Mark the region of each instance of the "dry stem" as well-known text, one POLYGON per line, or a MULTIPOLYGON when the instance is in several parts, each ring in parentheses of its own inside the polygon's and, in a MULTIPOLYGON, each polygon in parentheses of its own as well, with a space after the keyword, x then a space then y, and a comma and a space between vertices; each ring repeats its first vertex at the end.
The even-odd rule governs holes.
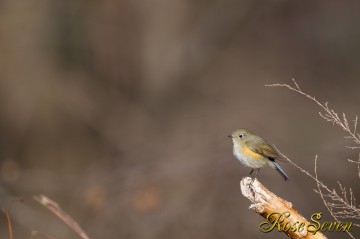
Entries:
MULTIPOLYGON (((316 191, 320 196, 324 204, 327 208, 329 212, 336 221, 339 222, 339 218, 360 219, 360 208, 356 204, 356 200, 350 187, 348 191, 339 181, 338 183, 340 190, 340 196, 335 189, 330 190, 327 186, 318 179, 317 168, 317 155, 315 158, 315 176, 312 175, 307 171, 298 166, 284 155, 280 153, 287 160, 306 175, 313 179, 316 183, 318 189, 316 191)), ((343 113, 341 118, 333 109, 328 107, 328 102, 322 104, 314 97, 302 91, 296 81, 293 78, 294 87, 287 84, 275 84, 267 85, 265 86, 278 87, 284 87, 289 89, 302 95, 316 103, 325 113, 319 112, 320 116, 327 121, 337 125, 343 129, 348 134, 344 137, 352 139, 355 144, 360 145, 360 134, 357 130, 358 117, 357 114, 353 122, 353 126, 351 127, 348 122, 346 115, 343 113)), ((357 164, 358 176, 360 179, 360 152, 358 161, 355 161, 348 159, 349 162, 357 164)), ((351 146, 350 149, 359 149, 360 146, 351 146)), ((356 239, 348 230, 347 232, 351 238, 356 239)), ((360 224, 354 223, 353 225, 360 228, 360 224)))
MULTIPOLYGON (((319 194, 324 204, 327 208, 329 212, 336 221, 339 222, 339 218, 349 218, 360 219, 360 209, 356 205, 356 200, 352 192, 351 187, 349 191, 350 193, 350 201, 348 200, 346 190, 342 185, 338 182, 343 197, 340 196, 335 189, 329 189, 323 182, 318 179, 317 168, 317 155, 315 158, 315 177, 307 171, 302 168, 292 161, 285 155, 283 154, 274 146, 278 153, 290 163, 306 175, 311 178, 316 182, 318 189, 314 191, 319 194), (325 190, 325 192, 322 191, 325 190)), ((351 238, 355 239, 355 237, 348 231, 346 231, 351 238)), ((360 227, 360 224, 353 223, 353 226, 360 227)))
POLYGON ((34 230, 31 232, 31 236, 30 239, 32 239, 36 237, 36 236, 40 236, 46 239, 58 239, 46 233, 34 230))
POLYGON ((83 239, 90 239, 88 235, 85 232, 74 219, 61 209, 59 205, 54 201, 43 195, 39 195, 41 196, 35 197, 33 198, 42 205, 49 209, 51 211, 62 220, 71 228, 83 239))
MULTIPOLYGON (((325 114, 321 112, 318 112, 320 116, 327 121, 337 125, 341 127, 348 135, 344 138, 349 138, 353 140, 355 143, 360 145, 360 133, 357 132, 357 128, 358 116, 356 115, 354 120, 353 121, 353 130, 349 124, 346 116, 344 112, 341 119, 338 114, 332 109, 328 107, 328 101, 323 104, 319 102, 316 98, 302 91, 299 86, 295 80, 296 79, 292 79, 293 83, 294 83, 294 87, 291 86, 287 84, 274 84, 266 85, 264 86, 273 87, 285 87, 306 97, 314 102, 325 111, 325 114)), ((354 147, 348 147, 353 149, 360 148, 360 146, 356 146, 354 147)))
POLYGON ((13 239, 13 230, 11 220, 10 215, 7 209, 2 208, 2 211, 5 213, 8 226, 9 235, 9 239, 13 239))

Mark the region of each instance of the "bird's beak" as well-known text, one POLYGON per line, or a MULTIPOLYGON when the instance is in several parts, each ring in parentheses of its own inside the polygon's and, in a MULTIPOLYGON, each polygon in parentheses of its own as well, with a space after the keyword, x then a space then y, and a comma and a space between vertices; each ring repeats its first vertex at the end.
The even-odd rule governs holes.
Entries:
POLYGON ((232 138, 232 135, 228 135, 229 138, 232 138))

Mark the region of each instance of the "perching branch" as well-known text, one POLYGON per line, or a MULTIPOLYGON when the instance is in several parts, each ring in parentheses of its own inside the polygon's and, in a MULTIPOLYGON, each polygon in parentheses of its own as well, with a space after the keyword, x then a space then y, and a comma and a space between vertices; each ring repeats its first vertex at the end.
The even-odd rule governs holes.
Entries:
POLYGON ((246 177, 241 180, 240 185, 241 190, 243 195, 249 199, 252 203, 249 208, 263 217, 268 220, 269 224, 263 223, 260 225, 260 229, 269 229, 270 225, 275 223, 278 219, 278 224, 273 228, 283 232, 291 238, 294 239, 326 239, 326 237, 319 231, 314 234, 307 229, 307 225, 311 224, 301 215, 293 207, 291 203, 279 197, 270 191, 256 179, 252 183, 252 179, 250 177, 246 177), (280 220, 280 215, 288 215, 281 218, 280 220), (301 230, 300 224, 304 225, 301 230), (265 227, 261 228, 262 225, 265 227))

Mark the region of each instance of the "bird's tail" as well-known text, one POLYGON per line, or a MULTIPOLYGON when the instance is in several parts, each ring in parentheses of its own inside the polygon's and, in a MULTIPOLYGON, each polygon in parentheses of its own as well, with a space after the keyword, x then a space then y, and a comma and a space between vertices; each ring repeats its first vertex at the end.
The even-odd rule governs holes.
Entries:
POLYGON ((285 172, 280 166, 277 162, 273 161, 273 163, 275 167, 275 168, 281 175, 284 179, 285 181, 289 180, 289 178, 285 172))

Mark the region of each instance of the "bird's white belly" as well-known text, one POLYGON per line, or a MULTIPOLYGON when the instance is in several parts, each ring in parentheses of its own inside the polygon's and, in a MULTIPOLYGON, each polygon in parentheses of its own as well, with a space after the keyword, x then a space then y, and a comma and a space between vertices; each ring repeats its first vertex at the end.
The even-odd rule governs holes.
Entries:
POLYGON ((248 155, 244 154, 242 150, 236 149, 234 146, 233 152, 234 156, 244 165, 251 168, 260 168, 269 165, 270 161, 269 159, 265 157, 261 158, 254 158, 248 155))

